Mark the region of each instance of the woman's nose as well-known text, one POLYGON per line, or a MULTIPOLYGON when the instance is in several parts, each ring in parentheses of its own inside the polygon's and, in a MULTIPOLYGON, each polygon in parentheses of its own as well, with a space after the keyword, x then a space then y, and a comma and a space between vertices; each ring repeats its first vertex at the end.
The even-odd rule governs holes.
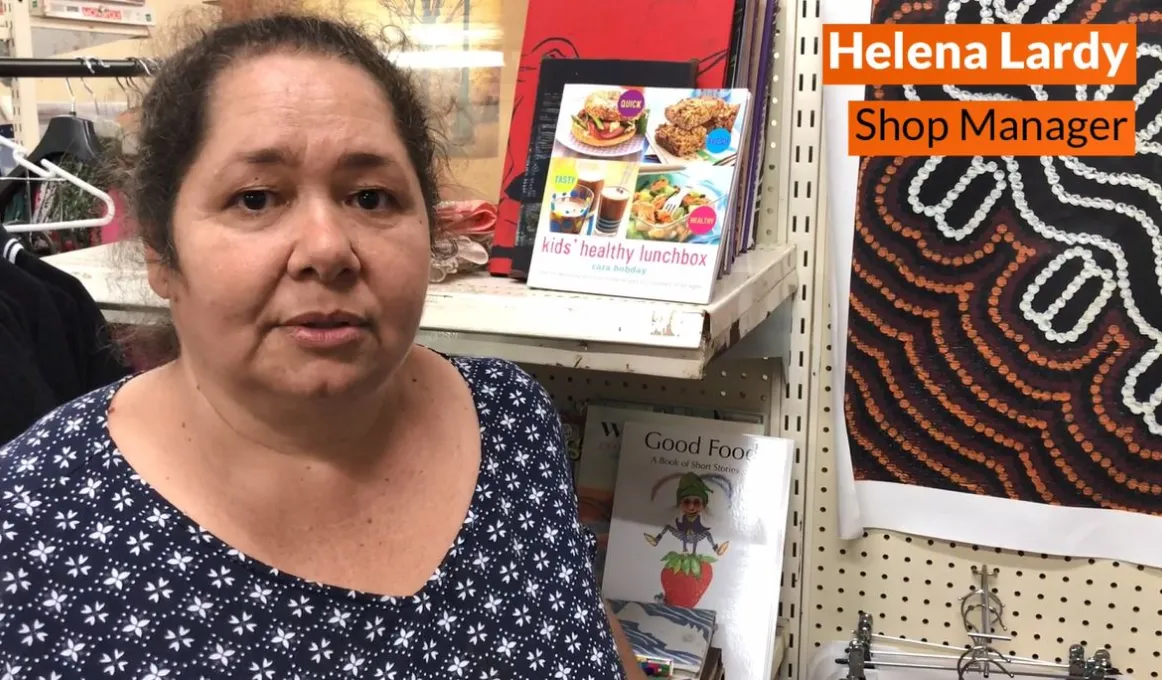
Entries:
POLYGON ((345 222, 342 207, 327 199, 300 202, 298 214, 287 216, 295 221, 295 240, 294 247, 288 262, 288 270, 293 278, 316 278, 326 284, 357 276, 361 268, 349 228, 345 222))

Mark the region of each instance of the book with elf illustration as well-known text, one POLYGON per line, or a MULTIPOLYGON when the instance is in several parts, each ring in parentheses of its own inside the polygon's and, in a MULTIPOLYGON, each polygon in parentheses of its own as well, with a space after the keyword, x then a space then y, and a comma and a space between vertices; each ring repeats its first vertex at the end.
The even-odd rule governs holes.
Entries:
POLYGON ((721 262, 722 246, 733 229, 738 197, 738 155, 748 133, 750 93, 743 89, 642 88, 571 84, 565 86, 527 280, 529 287, 701 304, 710 302, 721 262))
POLYGON ((724 431, 720 422, 669 424, 630 421, 624 424, 602 587, 606 598, 639 601, 657 601, 677 607, 714 610, 718 618, 712 645, 721 648, 726 675, 733 680, 768 680, 772 641, 775 637, 779 596, 778 577, 781 573, 791 489, 793 443, 786 439, 724 431))
POLYGON ((586 409, 584 430, 578 455, 575 460, 574 475, 581 520, 597 538, 596 572, 600 578, 603 569, 613 502, 623 424, 630 420, 661 424, 687 424, 696 425, 708 422, 719 427, 724 431, 755 434, 766 434, 765 419, 759 414, 722 410, 715 411, 677 407, 619 402, 603 402, 589 405, 586 409))

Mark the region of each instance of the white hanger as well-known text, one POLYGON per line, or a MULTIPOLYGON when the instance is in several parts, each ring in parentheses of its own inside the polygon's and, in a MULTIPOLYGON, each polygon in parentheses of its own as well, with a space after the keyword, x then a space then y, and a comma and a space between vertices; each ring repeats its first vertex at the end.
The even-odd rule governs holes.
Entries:
POLYGON ((0 135, 0 144, 11 149, 16 163, 42 179, 61 179, 102 201, 106 207, 105 214, 100 217, 66 221, 37 223, 2 225, 8 233, 18 233, 41 232, 62 229, 74 229, 100 227, 110 224, 116 215, 114 203, 110 195, 55 164, 45 160, 41 160, 42 167, 27 160, 28 151, 22 145, 0 135))

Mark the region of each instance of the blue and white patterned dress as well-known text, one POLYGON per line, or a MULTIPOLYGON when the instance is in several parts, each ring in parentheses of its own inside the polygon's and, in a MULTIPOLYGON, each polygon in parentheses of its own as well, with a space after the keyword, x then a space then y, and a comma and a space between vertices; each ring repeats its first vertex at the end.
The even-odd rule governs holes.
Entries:
POLYGON ((106 428, 108 405, 122 382, 92 393, 55 411, 0 451, 0 679, 268 680, 381 678, 385 679, 622 680, 623 673, 591 568, 591 538, 580 525, 559 419, 550 398, 532 378, 508 362, 457 358, 454 362, 472 389, 481 426, 483 465, 467 519, 442 565, 415 597, 382 597, 309 582, 256 563, 199 527, 138 478, 118 452, 106 428))

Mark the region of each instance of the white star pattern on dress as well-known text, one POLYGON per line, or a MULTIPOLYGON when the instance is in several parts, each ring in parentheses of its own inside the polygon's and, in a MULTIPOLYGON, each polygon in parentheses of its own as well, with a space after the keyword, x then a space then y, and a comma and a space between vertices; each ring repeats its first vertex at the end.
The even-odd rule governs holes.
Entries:
POLYGON ((511 363, 481 359, 452 359, 472 389, 481 426, 482 465, 471 508, 453 546, 423 589, 412 597, 383 597, 305 581, 249 559, 196 525, 135 475, 109 437, 106 420, 109 403, 123 382, 98 390, 54 411, 0 451, 0 679, 265 680, 378 679, 623 680, 623 674, 592 571, 593 538, 580 526, 560 421, 548 395, 535 380, 511 363))

